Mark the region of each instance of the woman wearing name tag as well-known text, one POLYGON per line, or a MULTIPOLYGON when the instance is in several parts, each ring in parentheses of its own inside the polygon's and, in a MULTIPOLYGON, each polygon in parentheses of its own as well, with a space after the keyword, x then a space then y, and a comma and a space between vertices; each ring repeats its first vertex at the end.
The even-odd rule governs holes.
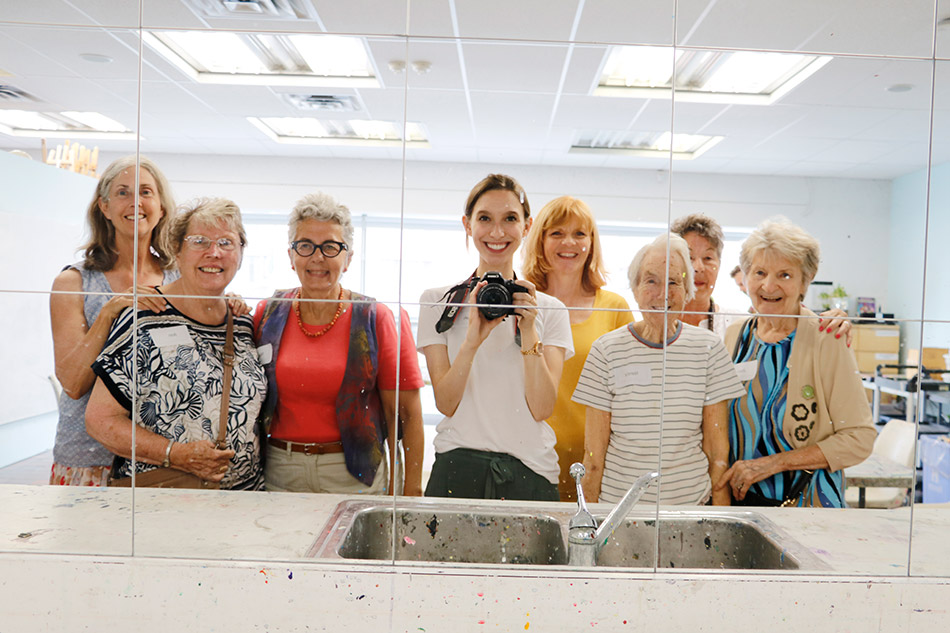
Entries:
POLYGON ((255 334, 263 352, 270 385, 264 416, 269 422, 265 476, 268 491, 381 494, 393 490, 394 470, 388 469, 384 443, 389 439, 390 456, 398 450, 397 437, 401 435, 405 452, 405 496, 421 496, 421 469, 424 439, 419 391, 423 384, 407 314, 402 310, 398 332, 392 312, 386 305, 342 287, 341 279, 352 259, 354 234, 350 211, 324 192, 305 196, 294 206, 289 223, 289 260, 301 283, 298 288, 278 291, 272 298, 260 302, 255 313, 255 334))
POLYGON ((584 435, 586 415, 585 407, 570 400, 592 343, 600 336, 632 321, 633 317, 625 298, 602 288, 606 280, 596 222, 590 209, 583 201, 569 196, 560 196, 543 207, 532 224, 525 242, 523 271, 526 279, 534 283, 538 290, 547 293, 562 301, 569 309, 574 355, 565 361, 554 411, 547 421, 557 435, 556 449, 560 465, 559 492, 561 501, 575 501, 576 485, 568 471, 572 463, 583 461, 584 435))
MULTIPOLYGON (((637 253, 628 269, 629 282, 644 319, 607 333, 593 343, 572 399, 587 407, 584 460, 587 473, 583 481, 586 500, 617 502, 639 476, 659 469, 662 476, 659 486, 659 503, 675 505, 729 505, 729 492, 711 488, 728 467, 728 402, 743 392, 721 339, 710 331, 682 323, 678 317, 695 292, 688 245, 681 237, 663 235, 637 253), (667 267, 667 249, 671 258, 667 267)), ((644 503, 656 503, 657 491, 651 486, 642 497, 644 503)))
POLYGON ((159 312, 165 309, 165 300, 155 294, 154 286, 170 282, 179 276, 174 269, 174 256, 166 242, 166 226, 174 216, 175 206, 167 180, 155 164, 143 157, 139 158, 137 207, 136 202, 136 156, 126 156, 115 161, 103 171, 86 214, 90 240, 84 247, 84 260, 66 267, 55 279, 50 304, 56 376, 62 386, 50 484, 61 485, 102 486, 108 482, 114 455, 85 432, 85 411, 95 378, 91 365, 103 348, 112 325, 121 312, 132 304, 132 291, 138 291, 138 306, 159 312), (134 249, 136 235, 138 251, 134 249))
POLYGON ((844 507, 844 468, 861 462, 870 454, 876 434, 855 361, 844 340, 820 335, 818 316, 800 305, 808 286, 816 274, 820 259, 818 242, 804 230, 786 221, 768 221, 759 226, 742 245, 740 263, 757 316, 729 326, 726 339, 735 361, 748 380, 744 394, 731 403, 730 436, 731 468, 717 481, 717 490, 731 492, 736 502, 745 505, 772 505, 816 507, 844 507))
POLYGON ((266 378, 253 341, 251 317, 233 317, 224 292, 240 266, 246 237, 238 207, 227 199, 203 199, 180 213, 169 229, 169 240, 176 255, 181 278, 157 288, 169 306, 162 312, 125 310, 114 323, 104 350, 93 365, 97 377, 86 412, 87 432, 119 457, 112 474, 118 481, 132 474, 133 418, 138 425, 134 436, 137 480, 147 485, 165 486, 153 476, 174 471, 192 475, 197 485, 176 485, 172 487, 200 487, 206 481, 226 489, 263 490, 258 417, 266 392, 266 378))
POLYGON ((513 258, 531 225, 530 208, 523 188, 512 177, 493 173, 477 184, 469 194, 462 222, 479 255, 478 267, 469 279, 457 285, 427 290, 422 294, 417 343, 425 355, 438 409, 445 416, 438 426, 435 442, 436 457, 426 490, 427 496, 558 501, 558 468, 554 431, 545 421, 553 412, 564 359, 573 353, 568 315, 560 301, 537 291, 531 282, 514 278, 513 258))

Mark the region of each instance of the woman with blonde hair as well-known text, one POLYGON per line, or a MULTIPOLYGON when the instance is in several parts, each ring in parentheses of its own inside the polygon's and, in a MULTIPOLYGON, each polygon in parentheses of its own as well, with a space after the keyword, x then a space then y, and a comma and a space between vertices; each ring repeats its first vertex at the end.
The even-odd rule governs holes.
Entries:
POLYGON ((568 307, 575 355, 565 361, 553 414, 547 420, 557 436, 556 450, 560 467, 559 492, 562 502, 576 499, 576 487, 568 472, 570 465, 583 460, 585 425, 585 406, 570 400, 593 342, 602 335, 634 320, 624 297, 603 289, 606 280, 597 227, 591 210, 583 201, 569 196, 560 196, 543 207, 534 222, 525 241, 523 273, 541 291, 556 297, 568 307))
POLYGON ((67 266, 53 282, 50 306, 56 377, 62 386, 50 484, 95 486, 106 485, 114 455, 85 432, 84 415, 95 378, 91 365, 104 346, 111 327, 121 312, 132 304, 133 291, 139 294, 139 307, 158 312, 165 308, 165 300, 155 293, 154 287, 177 279, 174 254, 167 244, 165 227, 174 216, 175 206, 167 180, 155 164, 146 158, 132 155, 118 159, 107 167, 100 178, 86 214, 90 238, 84 247, 84 260, 67 266))

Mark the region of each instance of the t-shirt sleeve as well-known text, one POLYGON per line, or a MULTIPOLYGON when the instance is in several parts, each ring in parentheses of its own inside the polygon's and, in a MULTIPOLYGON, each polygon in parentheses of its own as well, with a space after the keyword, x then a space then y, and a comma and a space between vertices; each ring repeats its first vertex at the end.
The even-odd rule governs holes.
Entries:
POLYGON ((604 348, 604 336, 594 342, 591 347, 572 397, 574 402, 603 411, 611 412, 614 393, 610 381, 610 372, 604 348))
POLYGON ((723 342, 718 336, 714 335, 710 337, 710 345, 707 364, 706 394, 705 401, 707 405, 734 398, 741 397, 745 392, 723 342))
POLYGON ((263 299, 258 302, 253 314, 253 331, 256 333, 264 312, 267 303, 267 299, 263 299))
POLYGON ((551 346, 565 348, 565 361, 574 355, 573 335, 571 331, 569 313, 562 303, 556 299, 551 298, 550 307, 543 310, 543 329, 541 333, 541 340, 545 347, 551 346))
POLYGON ((380 389, 395 390, 397 384, 396 373, 397 375, 396 359, 400 358, 399 377, 399 390, 420 389, 423 385, 416 350, 413 341, 408 315, 405 310, 401 310, 400 329, 401 338, 397 344, 396 325, 392 312, 386 305, 379 303, 376 310, 376 326, 378 346, 378 361, 379 365, 377 384, 380 389))
POLYGON ((441 317, 444 306, 440 300, 443 293, 436 289, 425 290, 420 299, 420 306, 419 323, 417 333, 417 348, 420 352, 429 345, 447 345, 447 340, 445 334, 436 332, 435 327, 441 317))
POLYGON ((132 410, 132 401, 131 394, 133 382, 135 354, 131 353, 133 338, 131 334, 134 311, 127 307, 113 323, 103 349, 92 365, 93 372, 102 381, 116 401, 128 411, 132 410))

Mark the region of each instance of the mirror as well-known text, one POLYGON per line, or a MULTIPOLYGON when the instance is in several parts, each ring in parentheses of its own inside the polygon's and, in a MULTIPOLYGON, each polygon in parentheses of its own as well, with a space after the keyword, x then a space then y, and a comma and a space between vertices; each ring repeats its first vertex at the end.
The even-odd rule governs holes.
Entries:
MULTIPOLYGON (((926 291, 922 325, 908 331, 908 344, 913 344, 923 367, 939 371, 947 367, 942 348, 946 347, 946 293, 940 281, 940 236, 947 220, 947 213, 943 204, 946 194, 942 177, 946 168, 949 125, 947 88, 950 84, 950 69, 945 61, 936 61, 934 84, 933 153, 930 169, 914 172, 903 177, 901 181, 914 183, 915 187, 929 178, 929 212, 927 220, 927 254, 917 254, 918 261, 926 264, 926 278, 919 281, 926 291)), ((917 469, 917 503, 914 508, 912 540, 911 571, 912 575, 947 575, 945 559, 946 544, 934 535, 939 533, 938 525, 947 512, 945 488, 948 459, 944 448, 948 445, 945 439, 947 420, 943 386, 946 374, 933 373, 921 384, 927 390, 916 396, 920 402, 919 441, 915 457, 917 469)))
MULTIPOLYGON (((303 194, 322 189, 350 208, 355 218, 355 253, 342 284, 409 313, 415 338, 420 295, 425 288, 454 283, 472 272, 476 250, 462 254, 461 208, 472 185, 492 170, 510 173, 526 187, 534 214, 556 196, 569 193, 585 201, 597 216, 611 289, 636 307, 626 284, 626 268, 636 250, 680 216, 697 210, 716 218, 727 232, 716 300, 741 312, 746 305, 721 270, 736 265, 740 243, 765 218, 783 214, 821 240, 823 256, 818 279, 846 289, 854 312, 859 298, 870 298, 903 327, 897 351, 864 351, 906 358, 921 336, 937 345, 943 304, 925 299, 921 275, 925 238, 940 222, 934 203, 926 216, 933 16, 932 8, 814 2, 778 7, 683 0, 664 4, 597 1, 561 8, 529 4, 423 1, 377 6, 303 1, 306 17, 202 16, 192 3, 142 0, 141 21, 147 33, 193 30, 271 43, 317 32, 359 36, 377 87, 316 81, 304 87, 202 82, 159 53, 160 43, 143 42, 141 83, 138 76, 139 7, 115 9, 98 2, 79 13, 72 5, 51 1, 13 4, 3 18, 3 81, 37 99, 22 107, 5 98, 2 109, 82 108, 100 112, 135 130, 141 109, 141 152, 157 161, 170 180, 177 201, 220 194, 238 202, 252 238, 233 286, 252 306, 278 288, 299 284, 283 255, 287 213, 303 194), (787 60, 793 55, 818 55, 817 67, 768 106, 708 100, 679 85, 676 99, 644 91, 629 97, 620 63, 608 60, 616 45, 640 45, 629 54, 676 42, 680 54, 768 50, 787 60), (299 116, 303 107, 338 109, 315 117, 335 121, 376 120, 410 127, 410 143, 354 147, 275 142, 282 132, 247 120, 299 116), (646 154, 634 133, 667 131, 723 138, 692 160, 670 157, 670 147, 646 154), (598 86, 606 69, 615 74, 613 85, 598 86)), ((32 403, 0 426, 28 446, 27 433, 11 424, 55 409, 43 379, 54 369, 45 305, 51 280, 81 242, 81 216, 94 182, 4 153, 2 177, 14 184, 22 171, 55 173, 57 184, 42 188, 42 195, 68 197, 69 207, 28 194, 2 201, 8 261, 22 262, 0 284, 6 314, 42 314, 21 341, 33 349, 37 365, 29 395, 18 387, 9 398, 32 403), (54 231, 55 257, 28 247, 27 230, 54 231)), ((853 549, 853 565, 832 563, 836 573, 905 573, 910 513, 898 509, 863 547, 889 540, 887 562, 865 560, 853 549)), ((136 553, 177 556, 210 555, 208 542, 177 551, 149 535, 166 511, 145 493, 137 497, 136 553)), ((932 163, 942 164, 942 70, 937 62, 932 163)), ((135 140, 84 142, 100 146, 100 166, 136 150, 135 140)), ((300 543, 245 553, 227 550, 228 557, 294 558, 300 543)), ((24 149, 38 158, 38 140, 0 133, 0 149, 24 149)), ((438 419, 430 394, 423 393, 428 448, 438 419)), ((305 541, 324 524, 310 513, 296 526, 305 541)), ((283 517, 276 495, 251 495, 283 517)), ((928 243, 930 271, 939 266, 933 241, 928 243)), ((939 291, 932 276, 927 296, 939 291)), ((99 552, 94 536, 87 551, 99 552)))

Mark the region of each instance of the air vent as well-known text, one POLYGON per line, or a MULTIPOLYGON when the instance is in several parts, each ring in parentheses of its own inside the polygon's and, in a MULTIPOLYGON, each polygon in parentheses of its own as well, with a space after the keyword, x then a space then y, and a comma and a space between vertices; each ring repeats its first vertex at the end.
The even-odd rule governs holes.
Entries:
POLYGON ((355 112, 360 110, 359 104, 355 98, 351 96, 317 95, 295 94, 283 94, 283 98, 297 109, 307 111, 344 112, 355 112))
POLYGON ((298 19, 305 20, 314 19, 316 15, 313 8, 308 0, 184 0, 184 3, 192 9, 198 16, 217 18, 226 17, 231 18, 276 19, 293 20, 298 19))
POLYGON ((0 101, 36 101, 36 99, 27 93, 13 86, 0 84, 0 101))

